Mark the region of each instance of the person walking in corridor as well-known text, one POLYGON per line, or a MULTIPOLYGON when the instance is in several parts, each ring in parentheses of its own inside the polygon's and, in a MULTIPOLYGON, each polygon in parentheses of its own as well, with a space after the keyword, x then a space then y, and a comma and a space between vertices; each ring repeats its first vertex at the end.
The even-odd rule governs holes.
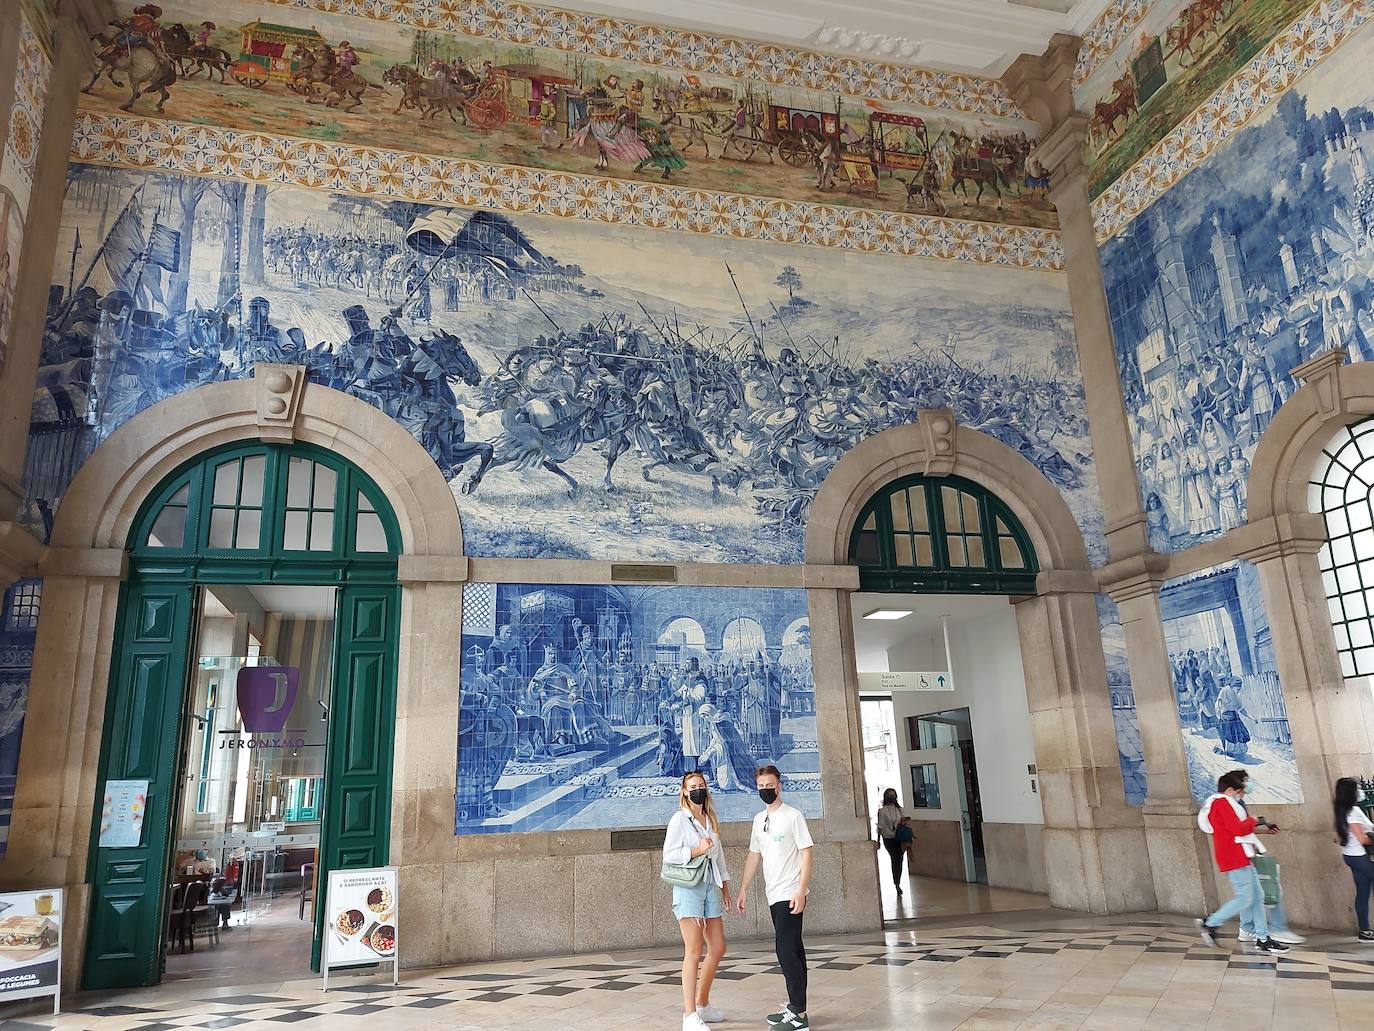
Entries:
POLYGON ((680 808, 668 822, 663 853, 664 864, 683 865, 699 857, 706 857, 706 875, 696 887, 673 886, 673 908, 684 944, 684 957, 682 969, 683 1031, 704 1031, 708 1024, 724 1021, 726 1015, 710 1005, 711 989, 719 964, 727 951, 722 916, 731 906, 729 875, 719 835, 719 825, 705 776, 696 771, 685 774, 680 783, 680 808))
POLYGON ((775 765, 765 765, 756 770, 756 787, 765 809, 754 817, 748 858, 737 898, 737 911, 745 913, 748 888, 761 864, 766 895, 775 932, 775 950, 786 984, 788 999, 781 1011, 767 1016, 770 1028, 780 1031, 801 1031, 810 1027, 807 1015, 807 967, 803 936, 803 917, 811 880, 813 843, 805 820, 800 812, 781 801, 781 775, 775 765))
POLYGON ((1224 773, 1218 780, 1217 793, 1209 797, 1198 816, 1199 827, 1211 836, 1217 869, 1231 881, 1233 897, 1212 914, 1197 921, 1204 942, 1218 948, 1216 929, 1233 917, 1242 916, 1255 939, 1256 947, 1262 952, 1276 954, 1289 952, 1288 946, 1273 939, 1269 933, 1262 885, 1251 858, 1266 851, 1254 833, 1261 821, 1249 815, 1243 804, 1248 775, 1244 769, 1224 773))
POLYGON ((1339 778, 1334 786, 1334 825, 1344 861, 1351 872, 1355 885, 1355 914, 1359 926, 1358 941, 1363 944, 1374 944, 1374 933, 1370 924, 1370 900, 1374 885, 1374 856, 1367 847, 1374 844, 1374 824, 1359 806, 1359 783, 1353 778, 1339 778))
POLYGON ((889 788, 884 791, 882 804, 877 815, 877 831, 883 846, 889 854, 893 881, 898 897, 903 896, 903 862, 906 849, 898 834, 903 816, 896 789, 889 788))

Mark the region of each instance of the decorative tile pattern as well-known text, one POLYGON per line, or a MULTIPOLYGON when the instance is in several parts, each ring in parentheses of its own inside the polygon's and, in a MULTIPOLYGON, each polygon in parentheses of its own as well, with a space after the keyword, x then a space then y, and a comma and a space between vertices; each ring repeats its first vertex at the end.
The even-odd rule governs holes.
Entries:
POLYGON ((821 816, 821 790, 806 598, 801 590, 672 586, 638 590, 596 585, 471 584, 465 586, 455 834, 664 826, 676 810, 680 777, 696 769, 707 775, 721 821, 747 822, 757 810, 753 771, 766 762, 779 766, 789 802, 809 818, 821 816), (468 619, 468 609, 490 607, 494 592, 494 616, 482 626, 468 619))
POLYGON ((281 6, 345 15, 516 44, 620 58, 684 72, 721 74, 860 97, 987 115, 1024 117, 998 80, 836 55, 764 42, 690 31, 503 0, 268 0, 281 6))
POLYGON ((1083 36, 1074 72, 1074 87, 1081 86, 1103 62, 1107 60, 1120 44, 1126 41, 1154 4, 1156 0, 1113 0, 1083 36))
POLYGON ((1374 17, 1374 0, 1320 0, 1264 49, 1097 198, 1093 205, 1095 229, 1100 242, 1120 233, 1130 221, 1276 101, 1305 74, 1332 53, 1339 44, 1374 17))
POLYGON ((82 112, 75 126, 72 157, 78 161, 293 185, 335 192, 550 215, 611 224, 676 230, 706 235, 945 259, 1016 268, 1059 270, 1064 267, 1058 231, 773 199, 466 160, 459 160, 342 143, 329 143, 136 117, 82 112))
POLYGON ((21 20, 14 102, 9 113, 9 127, 0 168, 0 188, 6 188, 14 195, 22 210, 26 211, 41 134, 42 121, 51 69, 51 62, 37 34, 27 20, 21 20))

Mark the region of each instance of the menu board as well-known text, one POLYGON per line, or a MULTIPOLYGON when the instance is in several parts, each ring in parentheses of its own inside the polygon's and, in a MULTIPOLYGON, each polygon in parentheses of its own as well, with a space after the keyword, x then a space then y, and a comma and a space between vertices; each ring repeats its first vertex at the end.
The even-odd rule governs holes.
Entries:
POLYGON ((0 893, 0 1002, 52 995, 54 999, 53 1013, 59 1012, 61 973, 61 937, 63 902, 62 888, 0 893))
POLYGON ((327 883, 322 970, 327 991, 329 968, 388 962, 393 964, 393 983, 398 983, 398 900, 396 867, 330 871, 327 883))
POLYGON ((149 782, 145 780, 111 780, 106 782, 103 798, 99 846, 109 848, 133 848, 141 845, 141 836, 146 807, 146 798, 149 782))

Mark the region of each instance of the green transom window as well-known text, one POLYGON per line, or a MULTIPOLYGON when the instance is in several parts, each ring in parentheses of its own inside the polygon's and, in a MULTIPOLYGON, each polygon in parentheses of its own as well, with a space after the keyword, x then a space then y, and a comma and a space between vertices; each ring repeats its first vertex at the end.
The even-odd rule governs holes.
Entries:
POLYGON ((864 590, 971 593, 1034 593, 1038 565, 1028 534, 1004 502, 975 483, 964 478, 912 476, 888 484, 871 499, 860 514, 850 539, 849 560, 860 567, 861 586, 864 590))
POLYGON ((180 559, 210 559, 227 562, 271 560, 286 569, 346 558, 362 558, 393 564, 400 549, 399 529, 378 487, 362 473, 325 450, 305 445, 236 445, 201 458, 181 471, 145 506, 130 537, 134 559, 162 566, 180 559))

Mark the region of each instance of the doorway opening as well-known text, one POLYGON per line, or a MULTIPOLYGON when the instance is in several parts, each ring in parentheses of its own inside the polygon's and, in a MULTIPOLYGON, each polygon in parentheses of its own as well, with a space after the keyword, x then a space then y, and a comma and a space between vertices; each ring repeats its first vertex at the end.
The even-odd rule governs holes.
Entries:
POLYGON ((383 493, 364 473, 337 455, 312 446, 250 443, 217 448, 183 465, 151 493, 134 521, 129 538, 129 577, 121 589, 101 747, 89 874, 91 898, 83 987, 94 990, 153 984, 167 977, 205 977, 243 984, 250 968, 274 979, 317 966, 322 939, 320 891, 329 870, 376 867, 388 863, 399 630, 399 526, 383 493))
POLYGON ((224 584, 201 587, 180 767, 182 772, 171 863, 164 979, 249 985, 309 974, 323 806, 326 793, 326 752, 337 592, 334 587, 224 584))
POLYGON ((915 839, 906 849, 885 842, 878 861, 885 918, 892 920, 1044 906, 1045 881, 1040 836, 1042 817, 1016 618, 1009 600, 1034 593, 1038 564, 1029 535, 1005 503, 977 483, 964 478, 915 475, 896 480, 874 494, 859 513, 851 532, 849 558, 859 568, 861 592, 853 596, 854 635, 865 741, 865 777, 875 829, 884 791, 895 788, 905 824, 915 839))

